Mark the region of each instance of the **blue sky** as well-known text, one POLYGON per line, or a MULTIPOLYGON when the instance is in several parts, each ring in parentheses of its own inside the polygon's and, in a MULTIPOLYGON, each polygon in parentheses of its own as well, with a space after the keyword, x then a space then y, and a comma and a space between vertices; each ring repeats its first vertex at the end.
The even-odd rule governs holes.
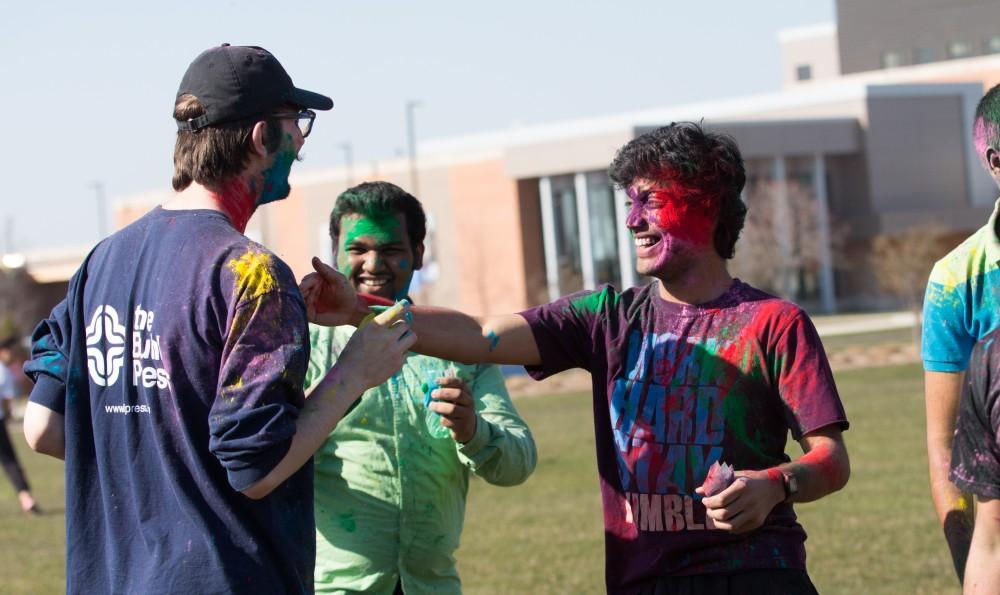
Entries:
POLYGON ((188 63, 203 49, 223 42, 264 46, 276 55, 300 87, 329 94, 337 104, 333 111, 319 115, 296 172, 342 164, 342 143, 351 143, 356 162, 394 155, 406 147, 405 102, 419 99, 416 122, 418 140, 426 140, 529 124, 756 93, 780 88, 778 29, 834 20, 833 0, 801 0, 682 2, 667 0, 600 2, 586 0, 508 1, 500 3, 445 1, 305 1, 296 3, 175 0, 171 2, 17 2, 5 7, 0 29, 1 110, 7 115, 5 141, 0 148, 6 187, 0 210, 0 252, 90 243, 98 239, 94 180, 103 183, 110 201, 145 191, 169 189, 174 128, 170 114, 177 86, 188 63))

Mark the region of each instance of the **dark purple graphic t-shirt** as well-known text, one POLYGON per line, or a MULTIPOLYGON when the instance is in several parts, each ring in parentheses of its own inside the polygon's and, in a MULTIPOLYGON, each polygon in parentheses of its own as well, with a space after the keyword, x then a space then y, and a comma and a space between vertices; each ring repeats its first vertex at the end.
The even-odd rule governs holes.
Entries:
POLYGON ((784 453, 789 430, 794 438, 832 424, 846 430, 847 422, 822 345, 810 320, 799 307, 736 280, 723 297, 694 307, 660 299, 657 283, 619 293, 612 286, 576 294, 522 313, 532 328, 544 364, 528 370, 537 380, 576 366, 592 372, 596 444, 605 521, 608 592, 629 592, 643 582, 659 576, 733 572, 748 569, 805 568, 804 533, 789 503, 777 505, 761 528, 742 536, 715 529, 694 489, 702 484, 710 464, 719 461, 733 464, 737 470, 765 469, 790 460, 784 453))

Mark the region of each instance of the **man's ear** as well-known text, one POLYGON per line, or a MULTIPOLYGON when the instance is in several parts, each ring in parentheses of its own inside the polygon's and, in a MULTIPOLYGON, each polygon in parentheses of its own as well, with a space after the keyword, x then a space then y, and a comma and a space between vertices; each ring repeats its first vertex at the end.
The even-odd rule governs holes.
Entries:
POLYGON ((412 270, 416 271, 422 268, 423 264, 423 257, 425 249, 423 242, 421 242, 416 248, 412 270))
POLYGON ((985 155, 985 159, 988 171, 994 179, 1000 179, 1000 152, 999 152, 993 148, 987 148, 985 155))
POLYGON ((267 125, 265 121, 259 121, 255 123, 250 136, 252 152, 261 157, 266 157, 269 153, 265 144, 265 137, 267 125))

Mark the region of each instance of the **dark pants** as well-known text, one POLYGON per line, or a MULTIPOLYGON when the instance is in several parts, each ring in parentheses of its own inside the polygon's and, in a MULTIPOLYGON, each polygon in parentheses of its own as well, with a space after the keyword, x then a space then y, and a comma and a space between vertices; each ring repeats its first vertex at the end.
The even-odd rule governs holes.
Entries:
POLYGON ((639 591, 640 595, 818 595, 806 572, 801 570, 776 570, 756 570, 730 574, 704 575, 673 577, 661 577, 643 585, 639 591))
POLYGON ((28 491, 30 489, 25 476, 19 464, 9 438, 4 420, 0 418, 0 462, 6 474, 18 492, 23 491, 28 491))

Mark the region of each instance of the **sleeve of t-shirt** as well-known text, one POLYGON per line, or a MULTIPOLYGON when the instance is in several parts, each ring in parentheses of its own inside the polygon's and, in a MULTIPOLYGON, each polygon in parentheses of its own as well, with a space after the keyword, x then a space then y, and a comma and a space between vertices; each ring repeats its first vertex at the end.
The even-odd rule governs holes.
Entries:
POLYGON ((303 387, 309 389, 326 375, 335 362, 332 353, 333 328, 309 324, 310 355, 303 387))
POLYGON ((590 370, 597 323, 600 318, 607 315, 608 304, 617 304, 619 297, 612 286, 605 286, 597 290, 580 292, 566 296, 548 304, 529 309, 520 313, 529 325, 537 345, 542 363, 538 366, 525 366, 526 370, 533 379, 540 380, 571 368, 590 370))
POLYGON ((993 371, 1000 346, 994 340, 987 340, 977 345, 971 355, 969 368, 960 402, 959 413, 953 443, 950 478, 962 491, 989 498, 1000 498, 1000 411, 998 395, 1000 388, 997 383, 1000 379, 993 371))
POLYGON ((976 339, 969 332, 965 323, 967 311, 966 295, 962 290, 964 284, 957 285, 947 282, 946 262, 942 261, 935 265, 926 288, 923 309, 922 344, 921 350, 924 370, 934 372, 962 372, 968 364, 969 357, 976 339))
POLYGON ((65 409, 66 387, 68 368, 68 355, 70 351, 69 338, 71 329, 67 301, 63 300, 53 309, 48 318, 39 323, 32 334, 31 358, 24 364, 24 372, 35 383, 28 400, 63 415, 65 409))
POLYGON ((236 491, 242 491, 266 476, 287 453, 296 430, 296 422, 300 409, 304 405, 303 384, 309 356, 306 315, 302 299, 297 293, 275 290, 238 304, 234 312, 223 351, 217 393, 209 417, 210 449, 227 471, 230 484, 236 491))
POLYGON ((470 387, 476 404, 477 424, 474 436, 468 443, 457 445, 459 460, 470 468, 474 473, 493 485, 509 486, 523 483, 533 471, 537 461, 536 447, 528 426, 519 415, 510 398, 499 367, 494 365, 476 366, 470 387))
POLYGON ((824 348, 812 322, 803 312, 797 311, 780 334, 775 350, 774 372, 787 423, 795 440, 799 440, 805 434, 830 425, 835 425, 845 431, 849 425, 824 348))

